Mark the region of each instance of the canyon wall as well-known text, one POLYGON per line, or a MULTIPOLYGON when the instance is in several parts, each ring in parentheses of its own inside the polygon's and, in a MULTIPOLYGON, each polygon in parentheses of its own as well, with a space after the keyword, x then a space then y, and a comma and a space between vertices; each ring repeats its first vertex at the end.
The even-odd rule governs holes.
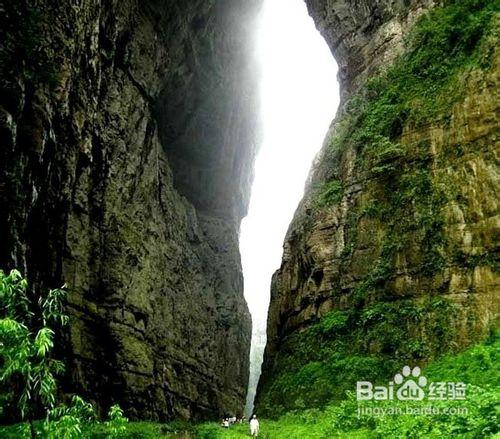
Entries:
POLYGON ((499 120, 498 7, 491 2, 448 2, 446 9, 424 0, 363 1, 307 0, 308 9, 338 62, 342 101, 336 118, 311 171, 304 196, 286 236, 282 264, 273 277, 268 322, 268 341, 256 404, 262 414, 275 415, 287 410, 321 405, 344 396, 344 390, 354 390, 356 380, 386 381, 405 363, 422 364, 444 352, 458 350, 488 336, 498 314, 499 297, 498 252, 498 128, 499 120), (472 30, 474 20, 481 24, 472 30))
POLYGON ((239 224, 247 209, 254 157, 259 137, 256 84, 257 75, 253 58, 254 23, 260 0, 126 1, 104 0, 61 1, 45 0, 33 2, 0 2, 0 265, 1 269, 17 268, 27 276, 34 292, 68 284, 70 328, 62 339, 68 371, 63 384, 64 392, 75 392, 96 403, 101 411, 118 402, 130 417, 156 419, 214 417, 243 410, 248 379, 251 320, 243 295, 243 282, 238 246, 239 224))

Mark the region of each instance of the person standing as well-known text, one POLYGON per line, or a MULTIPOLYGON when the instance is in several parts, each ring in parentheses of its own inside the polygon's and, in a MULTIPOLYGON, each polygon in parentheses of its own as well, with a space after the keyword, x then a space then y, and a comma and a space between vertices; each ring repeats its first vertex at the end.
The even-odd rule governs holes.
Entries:
POLYGON ((253 416, 250 422, 250 428, 251 436, 254 437, 258 437, 260 427, 259 422, 255 414, 253 416))

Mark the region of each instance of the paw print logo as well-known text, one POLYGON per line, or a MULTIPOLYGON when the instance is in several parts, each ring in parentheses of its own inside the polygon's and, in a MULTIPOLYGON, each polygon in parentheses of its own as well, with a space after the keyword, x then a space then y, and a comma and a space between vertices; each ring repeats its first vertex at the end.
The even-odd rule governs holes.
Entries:
POLYGON ((421 369, 417 366, 412 369, 408 366, 404 366, 401 373, 396 374, 394 378, 395 384, 400 385, 396 394, 398 399, 403 401, 410 400, 415 400, 419 401, 423 400, 425 396, 425 392, 423 389, 427 384, 427 380, 425 376, 421 375, 421 369))

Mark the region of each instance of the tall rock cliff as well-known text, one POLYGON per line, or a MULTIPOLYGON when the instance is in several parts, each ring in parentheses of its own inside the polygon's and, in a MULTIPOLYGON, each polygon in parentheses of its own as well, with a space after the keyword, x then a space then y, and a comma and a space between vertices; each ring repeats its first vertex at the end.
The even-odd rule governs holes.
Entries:
POLYGON ((243 410, 247 385, 251 322, 243 294, 238 242, 239 223, 247 208, 258 129, 252 41, 253 26, 259 7, 259 0, 145 0, 43 0, 0 3, 0 268, 17 268, 27 275, 35 292, 68 283, 71 326, 63 341, 68 364, 65 391, 76 392, 97 403, 102 411, 116 401, 133 417, 158 419, 206 417, 243 410))
POLYGON ((498 36, 499 2, 477 1, 449 1, 440 6, 424 0, 343 1, 307 0, 309 11, 340 65, 339 76, 343 99, 336 118, 312 169, 306 192, 286 236, 282 265, 273 277, 268 324, 268 341, 256 405, 263 413, 276 414, 283 410, 321 405, 355 388, 355 380, 386 380, 404 363, 423 364, 443 352, 460 349, 486 337, 494 324, 499 308, 498 241, 499 222, 498 207, 499 179, 498 171, 499 81, 498 36))

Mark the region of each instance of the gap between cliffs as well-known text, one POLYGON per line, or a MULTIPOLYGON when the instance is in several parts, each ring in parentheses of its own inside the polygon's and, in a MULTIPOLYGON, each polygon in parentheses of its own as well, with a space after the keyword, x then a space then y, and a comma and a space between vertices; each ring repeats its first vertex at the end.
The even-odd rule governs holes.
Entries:
POLYGON ((326 43, 315 27, 313 20, 309 17, 306 5, 302 0, 264 0, 257 29, 256 57, 261 69, 260 94, 263 131, 263 141, 255 167, 255 176, 248 215, 242 222, 240 245, 245 283, 245 296, 252 315, 253 325, 252 344, 250 358, 250 376, 245 413, 251 415, 266 340, 266 324, 271 275, 280 265, 282 254, 282 244, 295 209, 303 195, 304 185, 315 154, 319 151, 330 122, 338 105, 337 65, 326 43))

